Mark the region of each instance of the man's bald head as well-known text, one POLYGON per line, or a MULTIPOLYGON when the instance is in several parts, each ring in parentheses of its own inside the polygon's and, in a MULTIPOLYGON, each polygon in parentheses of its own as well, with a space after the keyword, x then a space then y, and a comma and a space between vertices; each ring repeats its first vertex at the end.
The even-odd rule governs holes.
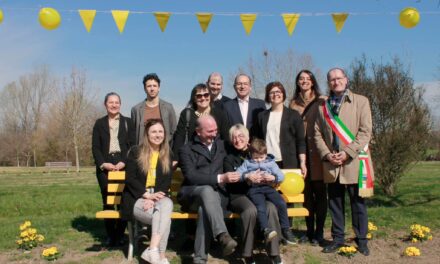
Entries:
POLYGON ((213 142, 217 135, 217 125, 215 119, 210 115, 205 115, 198 118, 196 124, 196 132, 203 144, 209 145, 213 142))

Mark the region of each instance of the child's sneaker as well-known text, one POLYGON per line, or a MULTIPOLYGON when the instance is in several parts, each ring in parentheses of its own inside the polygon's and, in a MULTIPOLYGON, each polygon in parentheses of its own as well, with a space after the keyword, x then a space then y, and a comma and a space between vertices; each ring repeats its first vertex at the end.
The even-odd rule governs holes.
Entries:
POLYGON ((269 228, 265 228, 263 232, 266 244, 267 243, 268 243, 274 238, 277 236, 277 232, 269 228))
POLYGON ((287 243, 293 245, 297 244, 297 240, 290 229, 288 228, 286 228, 282 230, 282 233, 284 238, 286 242, 287 243))
POLYGON ((141 258, 148 262, 153 264, 157 264, 160 263, 160 257, 158 249, 152 249, 148 248, 146 249, 145 249, 141 256, 141 258))

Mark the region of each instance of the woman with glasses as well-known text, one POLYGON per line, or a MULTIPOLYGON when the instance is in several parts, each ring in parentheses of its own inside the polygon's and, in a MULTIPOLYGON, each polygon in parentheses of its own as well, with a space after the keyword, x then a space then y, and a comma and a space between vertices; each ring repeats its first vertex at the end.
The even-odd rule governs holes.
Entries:
POLYGON ((216 121, 218 129, 218 134, 222 140, 228 140, 228 135, 229 123, 227 117, 221 109, 215 108, 212 103, 211 98, 211 94, 206 84, 200 83, 195 86, 192 90, 190 99, 187 107, 181 112, 176 131, 174 134, 173 147, 173 151, 176 157, 178 156, 178 151, 186 142, 191 140, 195 132, 196 122, 199 116, 208 115, 212 115, 216 121))
POLYGON ((303 122, 298 112, 287 108, 284 104, 286 97, 286 92, 284 86, 279 82, 270 82, 265 89, 265 101, 271 105, 271 108, 260 113, 257 119, 257 123, 254 127, 252 136, 265 140, 267 145, 267 152, 275 156, 275 160, 280 168, 287 169, 300 168, 304 178, 307 172, 306 165, 306 147, 303 122))

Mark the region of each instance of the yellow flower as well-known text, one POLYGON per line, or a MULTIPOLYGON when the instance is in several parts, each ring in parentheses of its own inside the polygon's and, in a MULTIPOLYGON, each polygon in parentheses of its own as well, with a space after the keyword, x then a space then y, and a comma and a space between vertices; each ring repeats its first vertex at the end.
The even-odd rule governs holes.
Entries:
POLYGON ((414 247, 407 247, 404 252, 405 255, 408 256, 420 256, 421 254, 420 250, 418 248, 414 247))
POLYGON ((20 233, 20 237, 23 238, 27 237, 28 235, 28 231, 24 231, 20 233))
POLYGON ((413 243, 417 243, 418 241, 418 239, 414 237, 411 239, 412 244, 413 243))
POLYGON ((38 234, 36 238, 36 240, 40 242, 44 241, 44 239, 45 239, 43 235, 39 234, 38 234))
POLYGON ((377 229, 377 225, 376 227, 372 222, 368 222, 368 230, 371 231, 377 231, 378 227, 377 229))
POLYGON ((30 227, 31 225, 31 221, 25 221, 24 224, 26 227, 30 227))
POLYGON ((367 233, 366 239, 367 238, 368 239, 372 239, 372 234, 371 233, 367 233))
POLYGON ((432 240, 433 238, 432 234, 431 236, 430 234, 427 238, 428 240, 432 240))
POLYGON ((22 245, 23 244, 23 240, 19 239, 20 240, 16 240, 16 242, 18 245, 22 245))
POLYGON ((29 242, 30 241, 28 237, 24 237, 26 238, 23 238, 24 243, 25 242, 29 242))

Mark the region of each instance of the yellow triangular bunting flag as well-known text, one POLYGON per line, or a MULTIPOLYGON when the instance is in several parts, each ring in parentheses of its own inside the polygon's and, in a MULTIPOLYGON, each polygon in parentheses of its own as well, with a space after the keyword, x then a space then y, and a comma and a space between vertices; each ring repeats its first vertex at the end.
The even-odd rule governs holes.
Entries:
POLYGON ((90 32, 91 29, 93 24, 96 13, 96 10, 78 10, 80 16, 87 31, 88 32, 90 32))
POLYGON ((0 23, 4 22, 3 21, 3 12, 0 8, 0 23))
POLYGON ((171 13, 167 12, 155 12, 154 14, 156 18, 157 23, 158 23, 161 30, 163 33, 165 30, 170 17, 171 13))
POLYGON ((120 33, 121 33, 121 35, 124 30, 127 19, 130 11, 126 10, 111 10, 112 14, 112 15, 120 33))
POLYGON ((252 29, 254 23, 257 17, 257 14, 242 14, 241 13, 240 18, 242 22, 242 23, 247 35, 249 35, 252 29))
POLYGON ((337 32, 340 33, 349 14, 347 13, 333 13, 332 16, 337 32))
POLYGON ((203 32, 204 33, 205 33, 210 23, 213 16, 213 14, 211 13, 196 13, 197 18, 201 28, 203 32))
POLYGON ((300 14, 294 13, 286 13, 281 15, 284 21, 286 28, 288 32, 289 36, 291 36, 293 32, 300 17, 300 14))

